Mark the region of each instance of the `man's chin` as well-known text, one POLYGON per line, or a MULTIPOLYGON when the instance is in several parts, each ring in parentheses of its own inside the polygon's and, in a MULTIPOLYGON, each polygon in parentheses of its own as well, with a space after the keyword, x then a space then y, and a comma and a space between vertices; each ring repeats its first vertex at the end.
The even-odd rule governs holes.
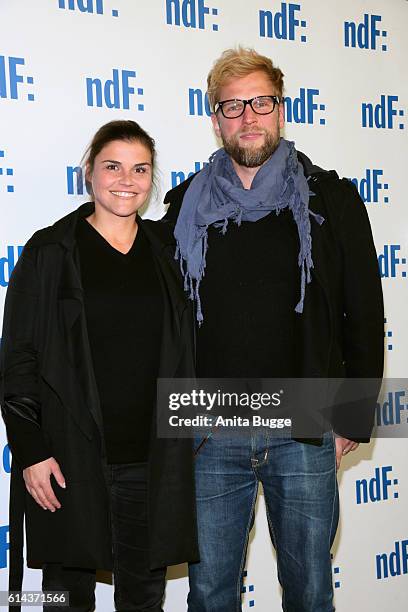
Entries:
POLYGON ((228 142, 224 141, 224 147, 226 151, 237 164, 249 168, 256 168, 262 166, 272 155, 279 144, 279 139, 276 143, 272 138, 267 138, 263 137, 260 144, 256 144, 252 142, 248 142, 241 146, 241 141, 238 146, 237 140, 228 142))
POLYGON ((274 150, 274 149, 262 147, 240 147, 234 149, 230 151, 227 151, 235 162, 240 165, 246 167, 250 168, 254 168, 262 166, 271 156, 274 150))

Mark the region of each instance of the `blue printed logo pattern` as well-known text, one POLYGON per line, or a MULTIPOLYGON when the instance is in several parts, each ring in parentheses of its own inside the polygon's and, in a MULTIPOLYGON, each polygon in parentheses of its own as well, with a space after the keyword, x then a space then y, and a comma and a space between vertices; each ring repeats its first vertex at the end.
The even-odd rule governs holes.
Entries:
POLYGON ((5 190, 9 193, 13 193, 15 189, 11 181, 13 180, 14 172, 13 168, 11 167, 4 166, 5 154, 5 150, 0 150, 0 178, 5 177, 5 190))
POLYGON ((380 103, 370 102, 362 102, 361 109, 362 127, 365 128, 390 129, 391 130, 396 128, 398 122, 398 128, 402 130, 405 129, 404 119, 405 113, 404 109, 396 107, 399 100, 398 95, 380 95, 380 103), (398 121, 394 118, 399 117, 398 121))
MULTIPOLYGON (((115 68, 112 71, 112 79, 103 80, 99 78, 90 77, 86 78, 86 91, 87 105, 91 107, 103 107, 119 109, 130 109, 131 97, 136 95, 143 96, 144 92, 143 88, 133 86, 136 78, 136 72, 132 70, 122 70, 115 68)), ((145 108, 143 103, 138 103, 133 106, 139 111, 144 111, 145 108)))
POLYGON ((219 29, 219 25, 215 20, 219 14, 219 9, 214 7, 207 6, 204 0, 166 0, 166 24, 169 25, 202 30, 207 29, 211 26, 212 31, 217 32, 219 29))
POLYGON ((393 550, 389 553, 385 552, 376 555, 376 576, 378 580, 404 575, 408 573, 408 540, 403 540, 401 541, 395 541, 393 550))
POLYGON ((389 199, 388 191, 389 189, 389 183, 380 181, 384 175, 384 171, 381 169, 370 168, 365 170, 365 174, 363 178, 352 178, 351 180, 357 188, 362 199, 366 204, 373 203, 380 203, 389 204, 389 199), (380 192, 387 192, 387 195, 383 195, 382 199, 380 199, 380 192))
POLYGON ((272 38, 278 40, 300 41, 304 44, 307 40, 307 36, 306 32, 307 24, 306 20, 297 18, 301 8, 300 4, 282 2, 280 5, 280 10, 259 10, 259 33, 260 37, 272 38))
POLYGON ((383 53, 388 50, 386 42, 388 34, 385 29, 378 29, 377 24, 379 27, 383 17, 379 15, 374 15, 364 14, 363 21, 361 22, 348 21, 344 22, 344 43, 345 47, 370 50, 376 50, 380 49, 383 53))
MULTIPOLYGON (((76 11, 80 13, 83 13, 95 15, 104 15, 107 11, 104 5, 104 0, 58 0, 58 8, 63 10, 76 11)), ((111 9, 109 14, 113 17, 119 17, 119 9, 111 9)))
POLYGON ((389 478, 392 472, 393 468, 392 466, 375 467, 373 478, 367 479, 358 479, 355 484, 356 488, 356 501, 357 505, 366 504, 370 502, 387 501, 391 499, 398 499, 399 495, 398 491, 394 489, 398 486, 398 478, 389 478))
MULTIPOLYGON (((389 426, 398 425, 402 423, 401 413, 408 410, 408 404, 404 401, 406 397, 406 391, 401 389, 400 390, 388 392, 385 401, 379 401, 377 404, 376 417, 376 422, 378 426, 389 426)), ((408 415, 405 420, 408 424, 408 415)), ((387 348, 392 351, 392 346, 387 348)))
POLYGON ((25 59, 21 57, 16 57, 0 55, 0 98, 15 100, 27 99, 29 101, 34 101, 35 97, 31 86, 34 84, 34 77, 21 74, 21 67, 26 65, 25 59), (31 87, 23 87, 28 84, 31 87))
POLYGON ((320 94, 320 90, 311 88, 300 88, 299 95, 295 97, 285 96, 284 100, 285 108, 285 119, 287 123, 306 124, 314 125, 318 120, 319 125, 326 125, 326 119, 324 115, 326 109, 326 105, 318 101, 320 94))

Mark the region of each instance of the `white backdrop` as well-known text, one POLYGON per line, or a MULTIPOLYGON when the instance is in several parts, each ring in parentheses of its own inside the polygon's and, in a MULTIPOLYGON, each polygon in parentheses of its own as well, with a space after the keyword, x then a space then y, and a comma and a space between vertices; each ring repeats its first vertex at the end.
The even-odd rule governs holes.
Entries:
MULTIPOLYGON (((162 214, 161 195, 184 176, 198 168, 218 146, 212 133, 204 97, 206 77, 212 63, 224 49, 239 44, 250 46, 271 57, 286 74, 287 122, 285 134, 317 163, 356 180, 366 203, 373 228, 383 279, 386 313, 386 374, 390 377, 405 377, 408 334, 404 316, 408 296, 406 270, 408 217, 406 191, 408 85, 406 74, 408 10, 407 0, 305 0, 294 3, 267 0, 0 0, 0 304, 2 308, 9 275, 22 246, 35 229, 49 224, 87 199, 76 169, 91 137, 102 124, 114 118, 134 118, 156 138, 159 153, 160 193, 152 201, 145 215, 158 219, 162 214)), ((337 610, 405 612, 408 598, 408 530, 406 522, 408 488, 406 472, 408 449, 405 439, 378 440, 344 459, 339 478, 343 514, 334 549, 333 572, 337 610), (371 490, 364 498, 364 488, 373 478, 371 490)), ((272 553, 261 494, 259 502, 255 532, 248 559, 244 610, 252 608, 261 612, 280 609, 275 559, 272 553)), ((3 429, 0 430, 0 483, 0 589, 6 589, 8 556, 8 517, 7 510, 9 458, 3 429)), ((179 612, 186 609, 186 568, 170 570, 165 612, 179 612)), ((112 586, 98 585, 97 610, 112 610, 112 586)), ((25 588, 40 588, 39 572, 26 571, 25 588)), ((407 400, 404 391, 400 395, 402 420, 406 421, 407 400)))

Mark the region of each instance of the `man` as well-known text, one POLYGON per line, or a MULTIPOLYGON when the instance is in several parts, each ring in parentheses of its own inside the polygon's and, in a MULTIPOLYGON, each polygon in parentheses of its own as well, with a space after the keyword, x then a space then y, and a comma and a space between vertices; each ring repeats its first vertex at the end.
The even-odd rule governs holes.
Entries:
MULTIPOLYGON (((208 91, 214 129, 224 144, 200 173, 168 193, 165 201, 171 203, 165 220, 176 222, 177 253, 195 304, 199 325, 197 335, 197 376, 202 377, 231 378, 349 378, 362 379, 381 377, 383 364, 383 314, 381 284, 367 212, 353 185, 333 172, 322 171, 280 136, 284 125, 283 74, 270 60, 250 49, 226 50, 208 75, 208 91)), ((283 609, 287 612, 331 612, 333 608, 330 550, 337 526, 338 506, 336 471, 343 456, 357 447, 359 441, 368 441, 375 393, 366 401, 344 404, 331 414, 331 430, 317 439, 293 439, 287 436, 273 437, 265 430, 252 430, 249 436, 227 438, 215 430, 198 448, 196 468, 200 562, 190 566, 189 612, 235 612, 241 609, 242 574, 259 481, 263 486, 271 537, 277 553, 279 579, 283 590, 283 609)))

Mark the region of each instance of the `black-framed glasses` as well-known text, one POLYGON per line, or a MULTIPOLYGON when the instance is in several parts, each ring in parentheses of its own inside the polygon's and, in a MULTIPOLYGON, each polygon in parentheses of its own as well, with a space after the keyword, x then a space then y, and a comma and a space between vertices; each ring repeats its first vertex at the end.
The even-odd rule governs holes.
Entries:
POLYGON ((269 95, 265 96, 259 96, 248 99, 234 99, 217 102, 214 111, 216 113, 220 110, 225 118, 238 118, 243 114, 247 105, 249 104, 252 110, 257 114, 264 115, 272 113, 274 110, 276 105, 279 105, 283 100, 283 98, 275 95, 269 95))

